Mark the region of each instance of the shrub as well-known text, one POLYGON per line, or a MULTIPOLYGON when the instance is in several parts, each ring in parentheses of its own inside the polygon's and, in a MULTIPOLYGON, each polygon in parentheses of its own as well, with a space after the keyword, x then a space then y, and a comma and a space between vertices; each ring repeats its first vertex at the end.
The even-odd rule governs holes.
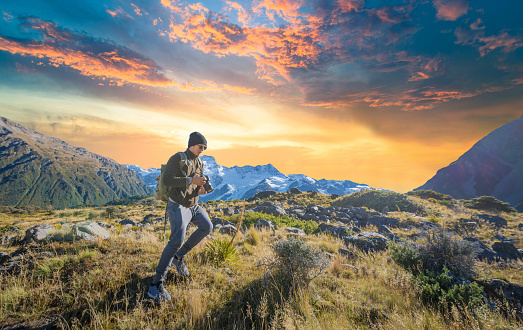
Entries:
POLYGON ((291 237, 279 241, 272 246, 275 256, 273 259, 265 259, 258 265, 265 268, 266 276, 269 275, 275 276, 282 280, 282 285, 290 285, 291 289, 297 287, 303 288, 308 286, 311 281, 322 273, 327 267, 329 263, 322 252, 314 249, 302 241, 295 238, 291 237))
POLYGON ((423 303, 438 307, 443 311, 449 311, 452 305, 460 308, 467 307, 474 307, 480 305, 482 301, 482 294, 483 289, 476 283, 462 283, 456 282, 450 274, 448 269, 444 268, 443 273, 437 274, 430 271, 424 274, 419 274, 416 278, 416 283, 420 291, 420 297, 423 303))
POLYGON ((238 258, 239 255, 237 251, 235 246, 233 246, 230 240, 226 239, 215 239, 208 242, 204 250, 204 254, 207 260, 212 263, 216 265, 221 265, 225 263, 231 262, 235 262, 238 258))
POLYGON ((386 207, 390 210, 396 210, 414 213, 422 215, 427 215, 424 207, 404 194, 394 192, 375 190, 365 189, 345 196, 340 199, 333 202, 333 206, 348 207, 348 206, 361 207, 366 207, 381 211, 386 207))
POLYGON ((392 259, 398 264, 415 275, 419 274, 423 269, 424 263, 424 257, 418 250, 414 243, 404 243, 400 244, 391 242, 389 247, 389 251, 392 259))
POLYGON ((463 202, 463 205, 468 208, 489 211, 497 211, 501 212, 514 213, 518 211, 511 207, 509 203, 503 202, 491 196, 481 196, 481 197, 470 199, 472 200, 467 200, 463 202))

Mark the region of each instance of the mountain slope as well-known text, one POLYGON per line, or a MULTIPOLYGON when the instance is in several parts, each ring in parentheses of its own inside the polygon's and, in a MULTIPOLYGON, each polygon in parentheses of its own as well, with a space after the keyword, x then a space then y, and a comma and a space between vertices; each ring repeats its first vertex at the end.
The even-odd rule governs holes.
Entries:
POLYGON ((120 165, 113 160, 90 152, 85 149, 72 146, 61 140, 43 135, 4 117, 0 117, 0 203, 4 205, 18 206, 33 205, 43 207, 50 205, 56 208, 62 208, 85 204, 91 204, 100 205, 117 198, 123 198, 136 195, 145 195, 153 193, 134 172, 120 165))
POLYGON ((415 189, 430 189, 441 193, 448 194, 456 198, 467 199, 485 195, 493 196, 514 206, 522 205, 523 201, 523 157, 523 115, 520 118, 506 124, 495 130, 479 141, 456 161, 438 171, 436 175, 420 187, 415 189))
MULTIPOLYGON (((301 174, 294 174, 286 175, 280 172, 272 165, 244 166, 242 167, 236 166, 228 168, 217 164, 216 160, 210 156, 200 156, 204 164, 204 173, 210 177, 212 186, 216 189, 211 193, 200 197, 200 200, 204 202, 211 200, 228 200, 248 198, 253 196, 258 192, 269 190, 280 192, 288 191, 293 188, 297 188, 303 191, 314 191, 326 194, 333 194, 344 195, 364 189, 372 189, 367 185, 355 183, 351 181, 321 180, 316 180, 305 175, 301 174)), ((154 179, 161 173, 158 168, 143 169, 135 165, 124 165, 138 173, 147 185, 153 189, 156 189, 156 182, 154 179)))

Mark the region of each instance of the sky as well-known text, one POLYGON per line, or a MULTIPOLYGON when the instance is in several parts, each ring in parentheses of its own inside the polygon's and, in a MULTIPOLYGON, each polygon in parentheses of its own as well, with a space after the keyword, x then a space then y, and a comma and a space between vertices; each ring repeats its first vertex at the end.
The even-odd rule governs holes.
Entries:
POLYGON ((316 179, 348 180, 398 192, 406 192, 422 185, 441 168, 450 164, 491 131, 523 115, 523 1, 451 0, 390 1, 362 0, 322 0, 188 1, 166 0, 120 1, 20 1, 0 1, 0 115, 40 132, 113 159, 122 164, 135 164, 145 168, 161 166, 173 153, 186 149, 189 133, 199 131, 207 138, 208 148, 204 154, 213 156, 221 166, 235 166, 272 164, 284 174, 305 174, 316 179))

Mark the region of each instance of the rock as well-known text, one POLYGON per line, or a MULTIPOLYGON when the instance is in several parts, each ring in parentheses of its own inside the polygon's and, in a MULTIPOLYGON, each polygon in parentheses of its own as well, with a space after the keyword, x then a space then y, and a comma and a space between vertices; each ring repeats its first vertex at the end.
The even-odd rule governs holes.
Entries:
POLYGON ((350 230, 348 227, 342 226, 338 226, 330 225, 325 223, 321 223, 318 228, 319 231, 327 233, 333 236, 342 238, 345 237, 350 236, 350 230))
POLYGON ((123 225, 129 224, 133 226, 137 226, 137 223, 134 221, 130 219, 126 219, 119 222, 122 226, 123 225))
POLYGON ((385 225, 379 225, 378 228, 378 233, 382 234, 383 235, 388 235, 392 234, 392 231, 385 225))
POLYGON ((504 241, 506 242, 496 242, 492 245, 492 249, 497 252, 507 254, 515 259, 518 259, 523 258, 523 256, 517 248, 512 243, 508 242, 504 241))
POLYGON ((262 191, 257 193, 251 198, 249 200, 253 199, 254 200, 259 199, 268 198, 277 194, 277 192, 275 191, 262 191))
POLYGON ((151 214, 146 215, 143 219, 143 222, 146 222, 155 217, 155 215, 151 213, 151 214))
POLYGON ((301 190, 300 190, 297 188, 292 188, 288 191, 292 194, 300 194, 302 193, 301 190))
POLYGON ((219 228, 219 232, 222 234, 224 234, 233 235, 237 230, 237 229, 234 225, 230 224, 226 224, 228 225, 224 225, 219 228))
MULTIPOLYGON (((75 232, 76 239, 81 239, 89 241, 95 241, 97 238, 106 239, 110 237, 109 233, 104 228, 100 226, 95 222, 79 222, 73 224, 73 228, 75 232)), ((130 225, 125 225, 128 226, 130 225)))
POLYGON ((377 226, 375 227, 385 226, 395 228, 397 227, 400 221, 397 219, 383 216, 379 215, 375 215, 368 218, 367 223, 370 224, 377 226))
POLYGON ((26 243, 39 242, 49 239, 49 238, 52 232, 56 230, 54 227, 49 224, 44 223, 30 228, 26 230, 26 234, 24 240, 22 240, 26 243))
POLYGON ((471 221, 467 221, 469 222, 465 222, 464 225, 468 230, 476 231, 478 229, 479 225, 478 223, 471 221))
POLYGON ((319 212, 319 210, 318 206, 314 205, 310 204, 312 205, 309 205, 307 211, 310 213, 315 214, 319 212))
POLYGON ((495 300, 500 304, 495 304, 499 306, 504 306, 507 301, 510 308, 515 310, 520 319, 523 319, 523 313, 522 309, 523 303, 523 285, 509 282, 501 279, 494 278, 492 279, 482 280, 478 280, 477 283, 482 286, 484 291, 489 298, 495 300))
POLYGON ((261 219, 254 225, 255 229, 259 230, 264 229, 273 230, 275 229, 275 225, 269 220, 261 219))
POLYGON ((374 232, 363 232, 356 235, 345 238, 346 246, 350 244, 365 252, 386 250, 388 247, 387 242, 388 244, 388 239, 382 235, 378 233, 374 232))
POLYGON ((230 221, 217 217, 216 217, 211 220, 211 221, 214 227, 218 225, 222 226, 227 225, 233 225, 233 223, 229 222, 230 221))
POLYGON ((299 228, 291 227, 286 227, 285 229, 287 233, 296 235, 301 236, 302 236, 306 235, 303 229, 299 228))
POLYGON ((273 215, 278 216, 286 215, 286 212, 282 205, 274 202, 268 201, 266 201, 261 205, 257 207, 254 209, 255 211, 273 215))
POLYGON ((505 227, 507 226, 507 220, 501 217, 487 214, 477 214, 472 217, 474 218, 485 221, 485 222, 498 228, 505 227))
POLYGON ((518 226, 519 231, 523 231, 523 223, 520 223, 518 226))
POLYGON ((350 251, 346 249, 340 248, 338 252, 342 255, 348 258, 349 259, 359 258, 358 256, 351 251, 350 251))
POLYGON ((386 215, 387 213, 388 215, 389 210, 390 209, 386 206, 385 206, 382 211, 381 213, 386 215))
POLYGON ((361 207, 354 207, 352 210, 352 212, 356 218, 361 219, 359 220, 364 220, 366 215, 367 210, 365 208, 361 207))
POLYGON ((6 262, 9 257, 9 254, 5 252, 0 252, 0 265, 4 263, 5 260, 6 262))
POLYGON ((99 222, 98 221, 98 225, 102 227, 103 228, 110 230, 113 230, 115 227, 112 225, 107 224, 99 222))
POLYGON ((501 258, 502 257, 498 255, 496 251, 495 251, 480 240, 478 238, 474 237, 466 237, 462 239, 465 241, 471 242, 475 244, 477 250, 476 253, 476 257, 481 260, 490 261, 490 262, 495 261, 501 258))
POLYGON ((499 234, 498 234, 494 236, 489 239, 489 241, 493 241, 497 240, 500 241, 504 241, 512 243, 513 241, 512 239, 508 238, 503 235, 499 234))

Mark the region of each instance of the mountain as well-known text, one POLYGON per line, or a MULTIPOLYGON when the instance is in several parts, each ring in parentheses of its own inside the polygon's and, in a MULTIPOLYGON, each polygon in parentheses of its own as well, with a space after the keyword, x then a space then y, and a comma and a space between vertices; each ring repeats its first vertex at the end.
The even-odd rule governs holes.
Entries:
POLYGON ((479 141, 457 160, 446 167, 439 170, 433 178, 414 190, 428 189, 447 194, 459 199, 468 199, 481 196, 492 196, 498 199, 509 203, 520 211, 523 211, 523 116, 498 128, 479 141))
MULTIPOLYGON (((254 166, 236 166, 228 168, 217 164, 216 160, 210 156, 200 156, 204 164, 204 173, 210 177, 210 182, 214 188, 213 192, 206 195, 201 195, 200 200, 204 202, 211 200, 227 200, 249 198, 253 196, 258 192, 267 190, 281 192, 287 191, 293 188, 297 188, 303 191, 314 191, 325 194, 333 194, 344 195, 364 189, 372 189, 368 185, 355 183, 351 181, 321 180, 316 180, 305 175, 301 174, 297 174, 285 175, 280 172, 271 164, 254 166)), ((144 169, 135 165, 124 165, 138 174, 150 188, 156 189, 156 182, 154 179, 160 175, 160 169, 156 168, 144 169)))
POLYGON ((90 152, 83 148, 74 147, 59 139, 47 136, 0 116, 0 205, 20 206, 31 205, 43 207, 51 205, 55 208, 63 208, 86 204, 100 205, 117 198, 153 194, 152 190, 146 186, 136 173, 110 159, 90 152))

